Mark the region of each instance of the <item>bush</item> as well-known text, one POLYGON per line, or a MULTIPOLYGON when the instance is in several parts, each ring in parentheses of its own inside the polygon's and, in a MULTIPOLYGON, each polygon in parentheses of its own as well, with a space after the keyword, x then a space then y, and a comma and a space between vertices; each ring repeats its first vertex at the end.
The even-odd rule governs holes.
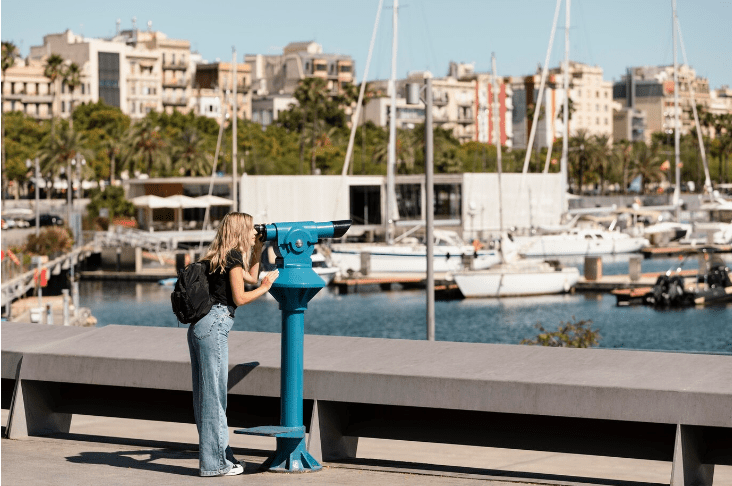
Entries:
MULTIPOLYGON (((541 332, 535 339, 523 339, 520 344, 549 346, 552 347, 563 347, 586 348, 598 345, 600 337, 599 331, 591 329, 592 320, 583 320, 572 322, 561 322, 558 330, 549 333, 539 322, 535 327, 541 332)), ((575 319, 573 315, 572 319, 575 319)))
POLYGON ((49 227, 40 231, 38 235, 31 234, 27 237, 26 242, 22 249, 23 253, 42 256, 43 255, 47 256, 57 252, 67 252, 71 250, 74 244, 73 235, 70 229, 66 227, 49 227))
POLYGON ((109 186, 102 190, 96 189, 91 192, 89 204, 87 206, 88 217, 92 219, 99 217, 100 209, 105 208, 109 210, 108 218, 112 219, 123 216, 130 217, 134 216, 135 212, 135 208, 133 204, 125 198, 124 189, 120 186, 109 186))

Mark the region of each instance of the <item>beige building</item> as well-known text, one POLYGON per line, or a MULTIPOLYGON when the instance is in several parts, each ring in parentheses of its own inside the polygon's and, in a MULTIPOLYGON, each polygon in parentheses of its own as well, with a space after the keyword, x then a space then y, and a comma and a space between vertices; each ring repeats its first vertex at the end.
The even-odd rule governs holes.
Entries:
MULTIPOLYGON (((658 67, 640 67, 628 68, 628 74, 619 82, 615 83, 613 90, 613 98, 624 106, 632 107, 645 113, 646 123, 646 140, 650 141, 652 133, 659 132, 669 134, 673 133, 676 113, 675 109, 674 92, 673 66, 662 66, 658 67)), ((687 134, 695 124, 692 111, 692 88, 695 103, 709 110, 711 102, 708 79, 697 77, 694 69, 685 65, 681 65, 678 72, 678 88, 680 133, 687 134)))
MULTIPOLYGON (((232 63, 217 62, 219 63, 198 64, 196 68, 192 94, 196 104, 195 109, 196 114, 220 119, 222 102, 231 107, 233 94, 233 86, 232 82, 233 74, 232 63)), ((251 70, 249 65, 245 63, 236 63, 237 113, 239 119, 251 119, 252 113, 251 70)))
POLYGON ((54 87, 51 82, 44 74, 44 66, 38 62, 16 58, 14 65, 7 70, 3 78, 2 87, 2 112, 19 111, 38 119, 50 119, 52 111, 54 87))
MULTIPOLYGON (((448 76, 432 79, 433 103, 433 124, 449 131, 462 143, 470 141, 479 141, 485 143, 493 143, 493 110, 492 75, 484 73, 475 73, 471 64, 451 63, 448 76)), ((406 105, 406 85, 413 83, 423 84, 426 77, 432 75, 427 72, 410 73, 407 78, 396 81, 396 123, 398 128, 412 128, 417 124, 424 123, 425 109, 424 104, 406 105)), ((386 94, 386 96, 372 99, 364 108, 364 119, 372 122, 379 126, 388 126, 391 107, 391 99, 388 93, 389 80, 381 80, 370 83, 373 88, 386 94)), ((511 148, 513 141, 513 134, 511 121, 512 103, 512 90, 503 80, 499 78, 499 121, 501 144, 511 148)))
POLYGON ((312 77, 321 78, 327 80, 327 88, 330 93, 335 94, 341 93, 346 85, 355 83, 355 65, 352 56, 324 53, 321 45, 315 42, 294 42, 287 45, 281 55, 245 55, 245 62, 250 65, 253 86, 256 95, 293 94, 300 80, 312 77))
POLYGON ((29 56, 24 63, 8 71, 7 81, 2 88, 10 94, 3 106, 3 111, 21 109, 29 115, 44 118, 53 113, 61 117, 69 117, 72 104, 102 100, 109 105, 118 107, 133 119, 140 119, 152 110, 172 113, 174 109, 185 113, 193 109, 192 86, 196 63, 201 57, 190 52, 190 43, 186 40, 168 39, 166 35, 152 30, 149 22, 147 31, 138 30, 134 24, 132 30, 120 31, 118 22, 117 34, 110 39, 88 38, 68 30, 62 33, 44 36, 43 45, 31 47, 29 56), (80 84, 72 93, 62 82, 58 91, 43 74, 46 59, 53 54, 58 54, 69 63, 76 63, 81 69, 80 84), (27 93, 32 92, 35 98, 19 98, 13 92, 22 90, 27 93))
MULTIPOLYGON (((601 136, 608 136, 612 140, 613 133, 612 88, 612 83, 603 79, 603 69, 598 66, 592 66, 577 62, 569 61, 569 95, 574 110, 571 114, 571 118, 569 122, 569 136, 575 136, 579 130, 586 130, 590 135, 601 136)), ((563 92, 563 75, 561 67, 548 70, 554 78, 554 88, 563 92)))

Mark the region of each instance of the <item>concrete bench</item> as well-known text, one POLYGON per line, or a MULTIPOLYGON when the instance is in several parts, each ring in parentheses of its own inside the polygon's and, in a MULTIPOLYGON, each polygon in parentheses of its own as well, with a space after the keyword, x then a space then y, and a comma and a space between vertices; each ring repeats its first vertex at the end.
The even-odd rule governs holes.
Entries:
MULTIPOLYGON (((310 452, 319 460, 330 461, 355 457, 359 437, 435 442, 671 461, 671 485, 712 484, 714 465, 732 465, 732 356, 724 356, 595 349, 568 349, 521 346, 377 339, 307 335, 305 339, 304 414, 310 452)), ((190 368, 184 329, 123 326, 83 329, 2 323, 3 407, 12 407, 8 429, 10 438, 68 430, 73 413, 193 423, 190 368), (13 403, 4 403, 9 390, 15 390, 13 403)), ((271 333, 231 332, 230 339, 229 423, 235 428, 279 424, 280 335, 271 333)))

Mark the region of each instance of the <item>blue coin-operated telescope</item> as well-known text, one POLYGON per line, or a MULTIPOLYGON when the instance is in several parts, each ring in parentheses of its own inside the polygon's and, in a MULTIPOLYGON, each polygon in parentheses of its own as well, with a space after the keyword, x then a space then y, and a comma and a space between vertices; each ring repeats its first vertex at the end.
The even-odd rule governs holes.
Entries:
POLYGON ((272 243, 276 254, 276 265, 280 274, 269 291, 279 303, 282 314, 281 353, 281 399, 280 426, 265 426, 238 430, 234 433, 253 435, 277 437, 276 452, 261 467, 276 472, 308 472, 320 470, 322 466, 308 453, 305 442, 305 428, 303 422, 303 370, 304 314, 308 303, 326 284, 312 268, 311 256, 319 239, 338 238, 344 235, 352 224, 351 220, 324 222, 291 222, 255 225, 260 241, 272 243))

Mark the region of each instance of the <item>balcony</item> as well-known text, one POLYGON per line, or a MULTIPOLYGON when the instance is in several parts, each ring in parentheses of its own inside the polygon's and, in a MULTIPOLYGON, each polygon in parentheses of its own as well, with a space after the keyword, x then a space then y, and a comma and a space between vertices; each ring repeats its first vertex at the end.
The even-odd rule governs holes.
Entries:
POLYGON ((162 86, 165 88, 184 88, 188 87, 188 83, 184 80, 163 80, 162 86))
POLYGON ((168 62, 164 62, 161 67, 165 70, 179 70, 183 71, 187 70, 188 66, 187 63, 175 62, 177 63, 168 62))
POLYGON ((163 97, 162 100, 162 104, 165 106, 183 106, 183 107, 187 106, 187 98, 181 97, 163 97))

